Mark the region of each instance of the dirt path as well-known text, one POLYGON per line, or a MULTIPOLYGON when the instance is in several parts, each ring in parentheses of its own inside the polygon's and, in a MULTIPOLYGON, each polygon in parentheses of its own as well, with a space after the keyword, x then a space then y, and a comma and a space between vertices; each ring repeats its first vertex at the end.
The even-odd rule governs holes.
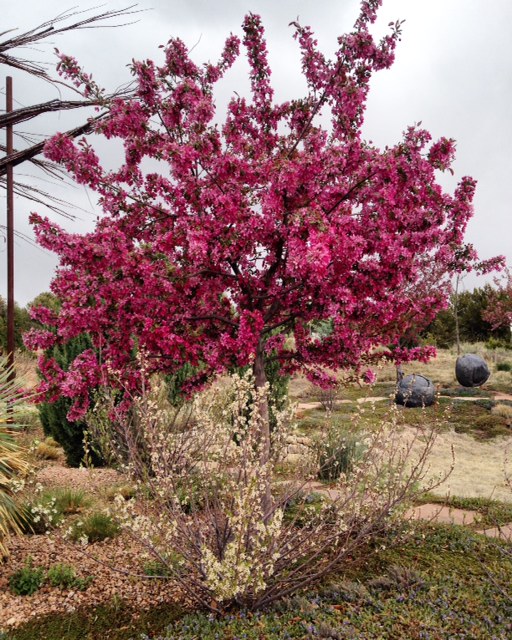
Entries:
MULTIPOLYGON (((444 524, 468 526, 478 522, 478 513, 474 511, 454 508, 433 503, 429 503, 412 508, 406 513, 406 517, 414 519, 423 520, 444 524)), ((499 538, 508 541, 512 541, 512 522, 498 527, 492 527, 476 529, 476 532, 489 537, 499 538)))

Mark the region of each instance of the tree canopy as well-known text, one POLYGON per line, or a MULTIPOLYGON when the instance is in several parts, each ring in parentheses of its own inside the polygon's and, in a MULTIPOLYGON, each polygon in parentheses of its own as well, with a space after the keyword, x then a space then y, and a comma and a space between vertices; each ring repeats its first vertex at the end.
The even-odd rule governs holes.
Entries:
MULTIPOLYGON (((105 118, 92 124, 95 135, 123 141, 125 159, 115 170, 103 167, 93 145, 84 139, 76 143, 63 133, 45 144, 46 157, 65 166, 76 181, 98 192, 101 211, 95 230, 83 236, 67 232, 36 213, 32 217, 40 244, 58 254, 61 263, 51 288, 63 302, 58 314, 42 309, 33 313, 48 329, 29 335, 28 344, 41 349, 88 332, 95 346, 81 354, 66 373, 50 358, 40 362, 46 379, 41 388, 51 396, 57 392, 76 399, 71 415, 78 419, 87 409, 88 389, 102 380, 134 389, 141 375, 135 352, 145 352, 150 371, 174 372, 188 362, 199 371, 189 382, 190 389, 203 383, 214 373, 235 366, 253 365, 257 387, 265 384, 264 362, 275 359, 286 374, 301 370, 313 381, 327 386, 333 379, 327 371, 344 369, 371 378, 370 364, 382 356, 402 361, 431 356, 431 348, 402 349, 399 339, 412 324, 428 324, 446 303, 451 274, 470 267, 476 252, 462 240, 472 209, 475 181, 463 176, 453 193, 446 193, 436 180, 436 171, 450 171, 456 148, 453 139, 434 140, 420 125, 408 127, 398 144, 381 149, 361 137, 371 74, 391 67, 400 35, 399 22, 377 43, 370 31, 381 1, 364 0, 353 31, 338 38, 339 47, 332 61, 322 55, 310 28, 293 22, 308 90, 305 96, 283 103, 275 102, 263 28, 259 15, 247 14, 242 25, 243 37, 229 35, 218 63, 195 64, 181 39, 169 39, 160 66, 151 60, 133 63, 134 95, 111 98, 105 118), (214 88, 238 57, 243 43, 250 69, 251 97, 232 96, 222 123, 214 99, 214 88), (328 321, 330 331, 320 337, 314 327, 328 321), (329 125, 323 126, 320 114, 329 115, 329 125)), ((73 57, 61 55, 60 71, 90 96, 98 88, 73 57)))

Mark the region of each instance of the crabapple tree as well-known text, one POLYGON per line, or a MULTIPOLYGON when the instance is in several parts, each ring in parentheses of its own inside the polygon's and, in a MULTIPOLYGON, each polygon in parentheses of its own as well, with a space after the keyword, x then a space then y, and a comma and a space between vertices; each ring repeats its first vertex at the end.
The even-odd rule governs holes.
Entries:
POLYGON ((483 315, 485 321, 491 325, 492 330, 512 327, 512 272, 509 267, 501 277, 495 278, 494 283, 496 288, 490 289, 487 307, 483 315))
MULTIPOLYGON (((250 13, 244 19, 241 39, 231 34, 217 63, 195 64, 181 39, 172 38, 163 49, 164 62, 132 62, 136 95, 110 100, 108 117, 94 125, 95 135, 122 141, 125 155, 117 168, 105 170, 91 142, 58 135, 46 144, 46 157, 64 165, 78 182, 97 192, 101 214, 93 232, 83 235, 68 233, 49 220, 32 214, 39 243, 58 254, 61 262, 51 288, 63 303, 58 315, 42 308, 33 312, 46 328, 27 336, 29 346, 44 349, 87 332, 95 347, 80 354, 66 373, 49 357, 39 363, 45 379, 40 387, 48 399, 62 394, 75 400, 69 417, 77 419, 88 409, 88 390, 103 381, 136 390, 141 372, 134 353, 144 352, 151 371, 174 372, 187 363, 195 367, 196 375, 189 380, 189 390, 204 384, 213 373, 251 364, 256 387, 265 385, 265 363, 272 358, 286 374, 301 371, 317 384, 330 385, 333 371, 351 371, 371 381, 371 363, 384 356, 399 362, 431 356, 431 348, 404 349, 399 339, 413 323, 428 323, 446 303, 450 275, 469 266, 475 255, 462 239, 472 210, 475 181, 465 176, 451 194, 436 182, 436 171, 451 170, 456 145, 452 139, 436 139, 418 125, 409 127, 396 145, 381 149, 363 139, 362 128, 371 75, 392 65, 401 24, 390 25, 390 33, 377 42, 370 32, 381 1, 363 0, 353 31, 340 37, 334 59, 323 56, 310 29, 293 22, 294 37, 300 48, 308 94, 288 102, 275 101, 263 29, 259 16, 250 13), (251 96, 233 96, 223 120, 216 110, 214 88, 238 57, 243 44, 250 69, 251 96), (329 330, 320 336, 315 328, 329 322, 329 330)), ((99 89, 72 57, 60 55, 59 71, 89 95, 99 89)), ((268 405, 261 403, 263 459, 269 452, 268 405)))

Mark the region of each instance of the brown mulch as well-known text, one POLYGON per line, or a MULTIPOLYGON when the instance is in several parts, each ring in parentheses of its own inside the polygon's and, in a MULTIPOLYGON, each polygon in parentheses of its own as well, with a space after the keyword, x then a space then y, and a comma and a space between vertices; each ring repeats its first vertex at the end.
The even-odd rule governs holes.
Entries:
POLYGON ((82 606, 92 607, 110 602, 114 597, 120 597, 127 606, 139 610, 145 610, 167 603, 176 602, 180 597, 179 588, 171 582, 134 576, 143 574, 144 548, 132 539, 123 535, 118 538, 95 543, 82 548, 79 544, 64 540, 58 535, 44 535, 22 536, 11 539, 9 547, 11 554, 7 562, 0 566, 0 628, 14 627, 24 623, 33 617, 53 613, 71 612, 82 606), (15 596, 9 589, 8 577, 22 567, 29 556, 33 559, 33 566, 48 568, 57 563, 65 563, 73 566, 79 577, 95 576, 85 591, 65 590, 45 585, 32 596, 15 596))
POLYGON ((93 493, 119 483, 126 482, 127 478, 117 471, 109 468, 70 468, 61 464, 51 464, 39 469, 36 473, 35 480, 40 483, 46 488, 57 488, 66 487, 93 493))
MULTIPOLYGON (((0 629, 14 628, 27 622, 32 618, 54 613, 68 613, 82 607, 91 608, 101 604, 107 604, 115 598, 121 598, 125 605, 134 610, 144 611, 162 605, 185 601, 177 584, 144 576, 144 563, 151 560, 142 544, 124 533, 115 538, 83 546, 70 540, 64 539, 60 529, 45 535, 24 535, 12 537, 8 543, 10 555, 6 562, 0 564, 0 629), (32 596, 16 596, 9 590, 9 577, 23 566, 30 556, 34 567, 43 567, 46 571, 53 565, 60 563, 71 565, 79 578, 94 576, 93 580, 84 591, 55 588, 46 584, 32 596)), ((88 493, 99 494, 111 485, 126 481, 126 477, 112 469, 73 469, 57 464, 47 462, 48 466, 37 470, 36 479, 45 488, 69 487, 83 490, 88 493)))

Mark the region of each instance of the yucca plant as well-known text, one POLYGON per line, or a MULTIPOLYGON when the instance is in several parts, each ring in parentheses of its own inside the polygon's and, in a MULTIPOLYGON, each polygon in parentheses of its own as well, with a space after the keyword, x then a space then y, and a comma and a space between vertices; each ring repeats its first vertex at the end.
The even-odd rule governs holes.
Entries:
POLYGON ((6 357, 0 357, 0 558, 8 555, 6 541, 10 532, 19 532, 23 516, 13 499, 12 480, 18 475, 26 474, 29 468, 21 450, 13 436, 17 426, 8 422, 9 407, 13 408, 21 402, 23 395, 20 383, 14 379, 11 379, 12 370, 6 357))

